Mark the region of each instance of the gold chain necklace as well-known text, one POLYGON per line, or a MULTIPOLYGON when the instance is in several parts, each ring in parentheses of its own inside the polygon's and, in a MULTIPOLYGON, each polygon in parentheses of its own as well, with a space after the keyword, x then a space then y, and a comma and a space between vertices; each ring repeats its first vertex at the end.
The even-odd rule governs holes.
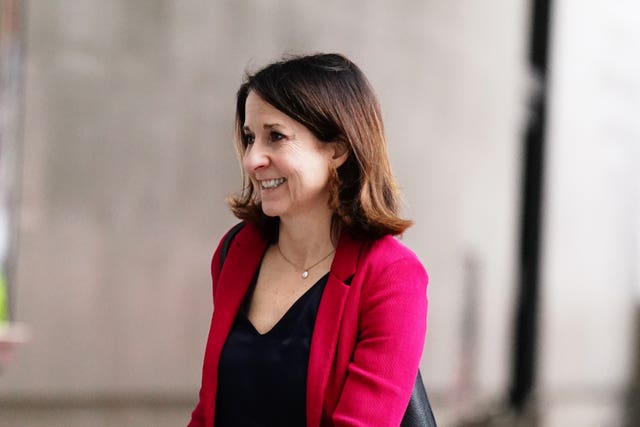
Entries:
MULTIPOLYGON (((307 267, 302 269, 303 270, 301 275, 302 279, 306 279, 309 275, 309 270, 313 268, 319 264, 330 256, 335 252, 335 248, 333 250, 316 262, 311 265, 307 267)), ((277 248, 279 252, 283 259, 297 270, 300 270, 300 268, 287 258, 283 253, 280 248, 279 244, 277 244, 277 248)))

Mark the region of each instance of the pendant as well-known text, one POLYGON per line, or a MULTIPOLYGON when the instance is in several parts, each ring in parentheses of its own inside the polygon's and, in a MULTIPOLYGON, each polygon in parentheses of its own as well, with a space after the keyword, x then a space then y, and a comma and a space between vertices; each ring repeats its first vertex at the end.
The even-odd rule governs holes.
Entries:
POLYGON ((306 271, 303 271, 302 275, 302 279, 306 279, 309 275, 309 274, 308 270, 304 270, 306 271))

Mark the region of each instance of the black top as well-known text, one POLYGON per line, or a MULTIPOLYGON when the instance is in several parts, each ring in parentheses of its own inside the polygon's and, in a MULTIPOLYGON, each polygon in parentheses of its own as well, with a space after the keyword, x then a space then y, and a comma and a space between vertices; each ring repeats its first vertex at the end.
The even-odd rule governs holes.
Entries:
POLYGON ((293 426, 298 427, 306 425, 306 382, 311 338, 321 297, 328 278, 328 272, 296 301, 276 324, 266 333, 260 334, 247 317, 247 304, 253 292, 257 279, 256 273, 220 355, 215 420, 215 427, 258 427, 277 426, 282 427, 293 426))

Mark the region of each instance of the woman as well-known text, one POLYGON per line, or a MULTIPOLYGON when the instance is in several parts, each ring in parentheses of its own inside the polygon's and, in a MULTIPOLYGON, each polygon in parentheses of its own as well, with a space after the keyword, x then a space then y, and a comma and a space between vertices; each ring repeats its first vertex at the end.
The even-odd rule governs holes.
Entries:
POLYGON ((426 327, 426 297, 427 275, 417 256, 394 238, 412 224, 398 216, 397 191, 388 161, 380 110, 371 86, 358 67, 340 54, 321 54, 278 61, 248 77, 237 93, 236 134, 244 175, 244 192, 229 201, 233 213, 245 223, 224 252, 220 244, 212 259, 213 298, 215 306, 205 354, 200 399, 189 426, 398 426, 406 409, 421 357, 426 327))

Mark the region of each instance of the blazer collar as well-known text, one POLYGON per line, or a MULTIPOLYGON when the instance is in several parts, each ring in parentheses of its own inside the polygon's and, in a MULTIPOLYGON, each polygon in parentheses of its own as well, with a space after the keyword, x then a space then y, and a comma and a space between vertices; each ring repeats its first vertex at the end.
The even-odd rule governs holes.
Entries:
POLYGON ((342 233, 330 271, 329 277, 320 303, 312 336, 307 376, 307 426, 312 427, 320 427, 325 392, 336 352, 337 345, 343 314, 350 288, 350 280, 355 273, 360 249, 362 244, 354 240, 346 233, 342 233))
MULTIPOLYGON (((219 284, 233 284, 233 286, 220 286, 219 291, 225 293, 224 300, 228 303, 224 310, 235 316, 242 301, 267 248, 267 242, 263 239, 258 230, 253 224, 247 223, 234 239, 229 249, 225 264, 220 274, 219 284)), ((345 284, 354 275, 360 250, 362 243, 351 238, 348 234, 343 232, 340 237, 334 258, 330 270, 330 279, 345 284)))
MULTIPOLYGON (((237 274, 241 273, 247 274, 251 279, 261 261, 267 246, 267 242, 262 237, 258 230, 253 224, 247 223, 234 239, 229 249, 229 253, 237 252, 242 254, 242 256, 229 256, 225 263, 230 265, 224 269, 234 274, 234 282, 239 283, 245 283, 239 280, 237 274)), ((356 267, 362 242, 353 239, 348 233, 343 232, 339 239, 334 259, 330 268, 330 274, 340 281, 344 282, 351 278, 356 271, 356 267)))
POLYGON ((231 324, 236 314, 252 280, 254 275, 258 268, 267 246, 267 242, 263 240, 258 230, 253 224, 247 223, 234 238, 229 248, 227 257, 220 275, 219 283, 226 285, 220 287, 219 291, 224 293, 220 300, 225 301, 225 312, 232 316, 231 324))
MULTIPOLYGON (((218 280, 214 298, 215 302, 224 302, 218 305, 214 303, 214 310, 213 315, 217 328, 211 351, 215 361, 219 359, 221 352, 239 309, 264 254, 267 244, 261 237, 257 229, 251 224, 247 224, 236 235, 231 244, 218 280)), ((217 363, 216 365, 214 379, 217 378, 217 363)))

